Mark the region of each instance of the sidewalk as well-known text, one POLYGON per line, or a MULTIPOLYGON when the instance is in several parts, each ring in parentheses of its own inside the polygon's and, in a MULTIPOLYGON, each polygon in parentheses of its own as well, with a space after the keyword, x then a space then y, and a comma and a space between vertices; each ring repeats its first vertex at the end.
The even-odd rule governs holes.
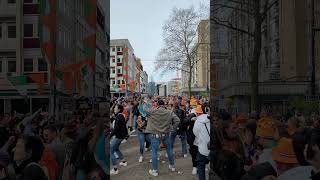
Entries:
POLYGON ((191 175, 192 169, 192 162, 190 154, 185 159, 181 154, 181 149, 180 140, 177 136, 174 152, 175 152, 176 168, 176 172, 169 171, 168 166, 168 160, 165 156, 165 150, 159 151, 160 155, 161 153, 159 164, 159 173, 158 177, 151 176, 148 172, 151 167, 151 163, 149 163, 151 157, 150 152, 146 152, 144 162, 140 163, 138 162, 139 158, 139 145, 138 138, 135 131, 126 143, 121 144, 120 149, 128 163, 128 167, 122 167, 124 166, 119 167, 119 174, 111 176, 111 180, 171 180, 169 179, 176 180, 196 180, 198 179, 197 175, 191 175))

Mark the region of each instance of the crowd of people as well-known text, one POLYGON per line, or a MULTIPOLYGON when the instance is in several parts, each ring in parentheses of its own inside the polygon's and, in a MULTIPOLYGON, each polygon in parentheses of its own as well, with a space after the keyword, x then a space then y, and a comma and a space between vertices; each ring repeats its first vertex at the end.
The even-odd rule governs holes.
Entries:
POLYGON ((131 139, 130 135, 136 132, 139 144, 139 148, 137 161, 141 163, 147 160, 147 152, 151 154, 149 174, 155 177, 164 172, 159 172, 159 151, 165 149, 169 170, 175 172, 177 167, 174 149, 178 136, 181 146, 181 155, 184 159, 191 155, 192 175, 197 176, 199 180, 205 180, 209 173, 210 179, 233 180, 284 180, 289 179, 296 180, 320 180, 320 116, 315 113, 307 114, 295 109, 291 114, 283 115, 269 111, 263 110, 259 114, 255 112, 248 114, 233 115, 225 110, 210 111, 208 99, 203 98, 171 96, 162 98, 156 97, 127 96, 127 97, 112 98, 110 105, 110 123, 107 116, 92 110, 77 110, 70 119, 60 122, 51 117, 40 109, 32 114, 7 113, 0 116, 0 180, 100 180, 107 179, 108 174, 115 175, 121 172, 121 166, 128 166, 127 156, 120 151, 122 143, 131 139), (205 170, 210 161, 210 172, 205 170))
POLYGON ((90 110, 79 110, 75 112, 71 119, 58 123, 54 117, 50 117, 47 112, 44 112, 40 109, 32 114, 20 114, 16 112, 8 113, 1 115, 0 120, 0 179, 5 180, 97 180, 106 179, 108 166, 106 145, 108 132, 104 132, 107 117, 99 114, 100 113, 90 110))
POLYGON ((295 109, 291 114, 282 115, 265 110, 261 110, 259 114, 255 112, 248 114, 233 115, 225 110, 210 112, 209 102, 201 98, 191 98, 173 96, 164 98, 154 97, 145 98, 139 97, 113 98, 111 112, 115 112, 111 116, 113 127, 111 136, 115 136, 111 141, 110 149, 112 164, 110 174, 114 175, 119 173, 119 166, 127 166, 128 164, 120 150, 121 143, 126 141, 131 133, 138 131, 138 137, 140 145, 140 155, 139 162, 143 162, 145 158, 145 152, 151 149, 151 167, 148 173, 153 176, 159 176, 158 165, 158 148, 165 148, 167 157, 169 161, 168 168, 172 171, 176 170, 175 157, 173 153, 176 137, 180 139, 182 157, 187 157, 190 153, 193 167, 191 174, 197 175, 200 180, 206 180, 206 166, 210 161, 210 179, 233 180, 279 180, 294 179, 305 180, 309 179, 313 180, 320 179, 320 116, 315 113, 307 114, 295 109))
POLYGON ((306 180, 311 179, 313 180, 320 179, 320 153, 319 149, 320 145, 320 134, 319 123, 320 117, 313 113, 305 118, 300 110, 294 110, 291 114, 283 115, 262 110, 258 117, 257 112, 253 112, 248 116, 242 115, 234 116, 224 111, 214 114, 212 121, 214 127, 211 136, 210 156, 211 162, 211 170, 210 174, 214 179, 233 180, 239 179, 246 180, 290 180, 306 180))
POLYGON ((128 164, 120 149, 121 144, 128 139, 129 135, 137 131, 140 147, 140 156, 138 161, 141 163, 145 160, 145 152, 151 150, 151 167, 149 171, 150 176, 159 176, 158 165, 159 158, 158 153, 159 149, 165 148, 167 157, 169 161, 168 168, 172 172, 176 171, 176 164, 173 149, 178 136, 181 142, 181 153, 184 158, 188 157, 188 146, 190 156, 191 154, 193 168, 191 173, 194 175, 198 174, 200 180, 205 179, 206 175, 206 166, 209 162, 210 129, 210 120, 209 101, 204 98, 192 98, 173 96, 169 96, 164 98, 156 97, 121 97, 112 99, 110 112, 115 112, 111 114, 112 129, 111 134, 110 156, 112 163, 112 167, 110 171, 110 175, 115 175, 119 173, 119 166, 127 166, 128 164))

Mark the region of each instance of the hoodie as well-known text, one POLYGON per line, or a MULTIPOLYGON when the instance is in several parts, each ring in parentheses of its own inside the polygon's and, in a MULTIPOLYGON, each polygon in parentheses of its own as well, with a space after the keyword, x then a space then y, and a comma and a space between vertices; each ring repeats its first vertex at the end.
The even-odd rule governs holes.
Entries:
POLYGON ((208 116, 207 114, 203 114, 203 115, 198 116, 193 128, 193 132, 195 136, 195 138, 194 145, 197 146, 200 153, 201 154, 207 156, 209 155, 210 151, 209 151, 207 146, 210 141, 210 120, 206 117, 208 116), (208 131, 206 130, 208 129, 208 131), (207 126, 207 129, 206 128, 207 126))

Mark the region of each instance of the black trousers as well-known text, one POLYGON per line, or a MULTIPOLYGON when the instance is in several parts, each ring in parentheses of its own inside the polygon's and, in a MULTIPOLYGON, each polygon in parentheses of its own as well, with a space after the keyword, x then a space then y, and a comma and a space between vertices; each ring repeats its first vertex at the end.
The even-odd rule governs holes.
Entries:
POLYGON ((197 159, 198 147, 194 145, 190 146, 189 150, 190 154, 191 154, 193 167, 197 167, 197 159))

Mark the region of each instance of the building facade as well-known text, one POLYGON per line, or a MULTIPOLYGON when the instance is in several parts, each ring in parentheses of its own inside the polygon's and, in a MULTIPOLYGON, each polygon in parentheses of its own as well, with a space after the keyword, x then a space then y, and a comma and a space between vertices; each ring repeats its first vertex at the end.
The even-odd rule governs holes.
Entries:
POLYGON ((196 81, 196 87, 204 89, 201 91, 205 92, 208 91, 210 84, 210 67, 209 63, 210 55, 210 47, 209 40, 210 36, 209 31, 209 20, 202 20, 199 24, 197 29, 198 35, 198 42, 196 52, 196 60, 197 58, 196 65, 196 75, 195 73, 196 81))
POLYGON ((0 111, 8 112, 14 110, 21 113, 34 112, 40 108, 44 110, 52 111, 52 107, 56 105, 55 110, 60 112, 66 107, 63 107, 64 102, 70 100, 73 95, 90 97, 97 96, 106 96, 106 50, 105 46, 106 38, 106 21, 105 14, 110 10, 106 8, 100 3, 103 1, 97 1, 97 4, 91 4, 91 8, 95 9, 96 17, 93 24, 87 21, 84 12, 87 5, 85 1, 77 1, 73 0, 69 1, 60 0, 56 2, 56 16, 50 17, 45 14, 48 9, 41 9, 41 6, 37 0, 30 0, 18 1, 0 1, 0 57, 1 63, 0 94, 0 111), (94 79, 91 84, 86 84, 86 88, 80 87, 84 85, 75 81, 82 75, 77 76, 73 71, 68 71, 67 66, 74 66, 87 60, 82 42, 86 36, 93 34, 92 39, 95 43, 90 58, 95 62, 93 70, 97 72, 94 79), (49 31, 56 32, 53 44, 56 48, 50 52, 50 59, 48 56, 44 42, 49 39, 49 31), (54 91, 58 91, 63 96, 55 95, 54 91), (52 27, 52 19, 56 20, 56 24, 52 27), (52 81, 55 75, 56 81, 52 81), (55 100, 55 105, 51 104, 55 100), (49 25, 52 29, 48 29, 49 25))
POLYGON ((140 85, 141 93, 148 93, 148 75, 146 71, 143 71, 143 67, 141 71, 142 72, 140 76, 140 83, 141 81, 140 85))
POLYGON ((155 83, 155 82, 152 81, 152 77, 151 79, 151 82, 148 82, 147 89, 148 94, 152 96, 157 94, 157 87, 155 83))
POLYGON ((110 75, 110 79, 111 93, 117 93, 124 94, 132 92, 136 92, 132 90, 132 84, 135 80, 136 76, 135 73, 137 69, 136 57, 134 54, 134 50, 131 45, 128 39, 116 39, 110 41, 110 68, 111 70, 110 75))
MULTIPOLYGON (((310 93, 310 36, 310 16, 308 13, 310 10, 310 1, 288 0, 280 0, 273 5, 268 12, 262 25, 262 42, 261 55, 259 61, 259 98, 262 108, 269 107, 276 111, 283 111, 287 105, 291 96, 304 95, 310 93)), ((250 108, 250 79, 249 62, 253 57, 254 40, 249 35, 225 28, 213 23, 214 24, 212 41, 213 47, 212 57, 213 61, 217 63, 218 69, 218 85, 220 104, 221 107, 227 107, 235 113, 246 113, 250 108), (223 40, 222 45, 226 44, 222 49, 216 48, 219 41, 217 39, 220 33, 223 33, 223 40), (215 27, 222 28, 227 34, 216 29, 215 27)), ((253 20, 248 15, 235 10, 228 10, 221 12, 221 16, 225 17, 236 27, 244 29, 253 29, 253 20)), ((239 4, 239 8, 242 8, 239 4)))

